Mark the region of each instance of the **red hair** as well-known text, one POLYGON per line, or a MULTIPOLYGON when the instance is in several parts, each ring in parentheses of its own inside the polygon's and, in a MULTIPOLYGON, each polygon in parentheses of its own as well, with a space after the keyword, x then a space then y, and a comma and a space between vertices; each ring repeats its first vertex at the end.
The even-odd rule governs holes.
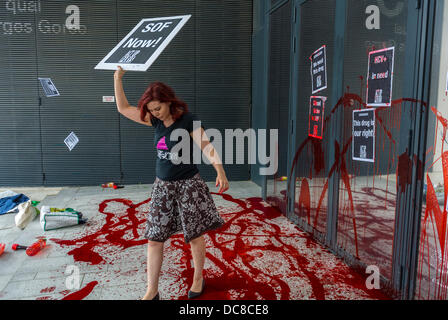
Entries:
POLYGON ((140 117, 143 122, 149 112, 150 120, 151 121, 153 117, 146 106, 149 102, 157 100, 163 103, 171 102, 170 109, 170 113, 175 121, 181 117, 184 113, 188 112, 188 107, 186 103, 177 98, 173 89, 167 85, 161 82, 152 82, 148 87, 140 99, 138 105, 139 110, 140 108, 140 117))

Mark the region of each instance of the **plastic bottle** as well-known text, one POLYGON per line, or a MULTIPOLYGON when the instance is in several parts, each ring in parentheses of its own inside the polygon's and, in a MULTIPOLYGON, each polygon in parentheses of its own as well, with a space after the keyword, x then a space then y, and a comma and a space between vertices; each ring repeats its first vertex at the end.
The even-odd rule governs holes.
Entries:
POLYGON ((26 246, 22 246, 17 244, 13 244, 12 246, 12 250, 16 251, 19 250, 26 250, 27 248, 26 246))
POLYGON ((111 183, 103 184, 102 183, 102 187, 105 188, 112 188, 117 189, 117 187, 114 182, 109 182, 111 183))
POLYGON ((34 243, 26 249, 26 254, 29 256, 34 256, 46 246, 46 239, 40 239, 34 243))

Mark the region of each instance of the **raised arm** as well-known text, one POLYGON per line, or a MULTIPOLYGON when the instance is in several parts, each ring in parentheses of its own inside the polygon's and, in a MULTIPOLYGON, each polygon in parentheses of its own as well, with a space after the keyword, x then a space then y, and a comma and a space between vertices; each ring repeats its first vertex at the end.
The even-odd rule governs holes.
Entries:
POLYGON ((123 88, 122 79, 126 71, 119 66, 117 70, 114 74, 114 84, 115 96, 118 112, 129 119, 141 124, 148 126, 152 126, 152 125, 149 119, 149 113, 146 118, 144 122, 140 118, 140 110, 136 107, 130 105, 127 99, 123 88))

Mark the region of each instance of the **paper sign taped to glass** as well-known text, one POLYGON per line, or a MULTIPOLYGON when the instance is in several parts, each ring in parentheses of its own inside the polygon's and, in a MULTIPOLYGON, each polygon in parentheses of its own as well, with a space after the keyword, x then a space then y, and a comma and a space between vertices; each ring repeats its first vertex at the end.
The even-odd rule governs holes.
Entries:
POLYGON ((369 52, 369 59, 367 81, 367 106, 372 107, 391 107, 393 87, 394 63, 394 57, 395 47, 388 48, 369 52))
POLYGON ((356 161, 375 163, 375 109, 371 109, 353 110, 352 127, 352 159, 356 161))
POLYGON ((125 70, 136 71, 146 71, 154 62, 185 24, 190 19, 191 15, 184 15, 182 16, 164 17, 156 18, 142 19, 110 52, 95 68, 105 70, 116 70, 119 65, 125 70))
POLYGON ((321 96, 310 96, 309 123, 309 136, 315 138, 323 140, 323 129, 324 121, 325 103, 328 98, 321 96))

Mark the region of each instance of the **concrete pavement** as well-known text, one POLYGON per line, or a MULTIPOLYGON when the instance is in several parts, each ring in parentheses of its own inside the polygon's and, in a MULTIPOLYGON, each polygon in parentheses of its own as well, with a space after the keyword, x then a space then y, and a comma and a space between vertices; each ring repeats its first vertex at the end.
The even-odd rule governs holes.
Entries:
MULTIPOLYGON (((104 189, 100 187, 40 188, 1 188, 23 193, 33 200, 40 201, 39 208, 45 205, 60 208, 69 207, 81 212, 89 219, 87 224, 43 232, 36 217, 23 231, 14 226, 14 214, 0 215, 0 242, 6 243, 6 251, 0 258, 0 299, 59 300, 64 298, 104 300, 127 299, 139 299, 146 291, 146 245, 142 235, 148 210, 151 185, 128 185, 121 189, 104 189), (29 245, 40 236, 46 236, 48 245, 37 256, 29 257, 22 251, 12 251, 10 246, 14 243, 29 245)), ((227 196, 213 195, 217 208, 227 223, 226 228, 206 236, 207 252, 205 271, 208 286, 203 299, 285 299, 289 300, 310 299, 387 299, 380 293, 369 290, 364 286, 365 277, 354 272, 339 259, 309 237, 283 216, 276 213, 260 199, 261 189, 250 181, 232 182, 227 196)), ((183 243, 183 238, 181 234, 172 237, 165 245, 164 258, 159 287, 162 299, 173 300, 184 299, 191 283, 192 263, 189 247, 183 243)), ((217 191, 213 183, 207 183, 212 192, 217 191)))

